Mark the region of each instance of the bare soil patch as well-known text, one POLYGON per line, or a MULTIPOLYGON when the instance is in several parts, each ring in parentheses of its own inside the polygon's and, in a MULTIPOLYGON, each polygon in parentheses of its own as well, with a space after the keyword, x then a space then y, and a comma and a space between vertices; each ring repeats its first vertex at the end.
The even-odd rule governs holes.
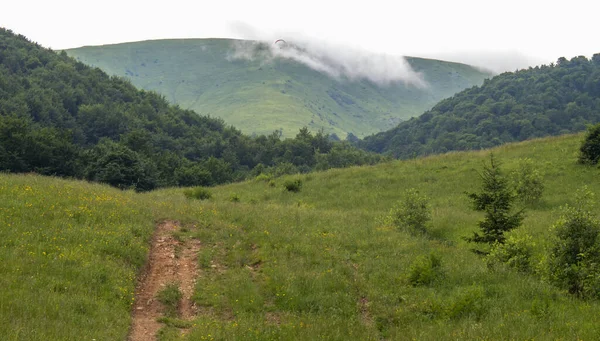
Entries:
POLYGON ((173 237, 173 233, 179 229, 178 223, 173 221, 165 221, 158 225, 153 237, 146 269, 139 280, 135 296, 135 302, 132 313, 132 324, 128 341, 140 341, 155 340, 157 332, 163 325, 156 320, 163 316, 164 307, 156 298, 157 294, 169 283, 178 283, 183 296, 178 307, 180 318, 185 319, 192 319, 196 314, 196 309, 191 298, 193 294, 196 279, 198 274, 197 255, 201 245, 199 240, 191 240, 180 242, 173 237))

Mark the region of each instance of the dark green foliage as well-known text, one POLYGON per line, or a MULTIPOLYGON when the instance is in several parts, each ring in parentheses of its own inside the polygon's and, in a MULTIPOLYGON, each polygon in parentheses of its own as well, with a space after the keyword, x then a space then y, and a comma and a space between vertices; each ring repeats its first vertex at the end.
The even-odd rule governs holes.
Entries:
POLYGON ((551 251, 548 264, 551 278, 557 285, 580 297, 600 297, 600 223, 593 212, 593 194, 585 187, 578 195, 576 206, 566 206, 562 216, 555 226, 555 241, 551 251))
POLYGON ((297 167, 293 164, 289 162, 281 162, 274 167, 269 168, 266 172, 266 173, 271 175, 274 177, 279 177, 279 176, 295 174, 299 173, 299 171, 297 167))
MULTIPOLYGON (((523 211, 512 212, 512 207, 516 198, 509 187, 507 178, 502 174, 500 166, 494 156, 490 154, 490 165, 485 164, 481 176, 483 183, 481 193, 467 193, 468 197, 473 201, 473 210, 485 212, 485 218, 478 224, 482 234, 475 232, 472 237, 466 238, 466 241, 491 245, 497 243, 503 244, 505 241, 504 233, 514 229, 520 225, 524 217, 523 211)), ((482 251, 475 251, 481 253, 486 253, 482 251)))
POLYGON ((197 164, 190 163, 186 165, 182 166, 174 170, 174 174, 177 184, 177 185, 185 187, 194 186, 206 186, 211 184, 212 174, 208 170, 197 164))
POLYGON ((589 127, 588 131, 582 144, 580 148, 579 163, 585 164, 596 165, 600 160, 600 124, 589 127))
POLYGON ((302 180, 300 179, 288 179, 290 180, 286 180, 283 185, 286 190, 292 192, 298 192, 301 190, 302 186, 302 180))
POLYGON ((332 168, 343 168, 355 165, 372 165, 381 161, 382 160, 381 156, 372 154, 356 148, 346 142, 340 142, 335 144, 325 153, 321 151, 316 155, 316 169, 320 170, 324 170, 332 168))
POLYGON ((192 199, 204 200, 209 199, 212 197, 212 193, 207 189, 203 187, 194 187, 196 188, 187 189, 183 192, 186 197, 192 199))
POLYGON ((87 151, 85 157, 87 166, 85 169, 85 178, 94 181, 106 183, 122 189, 127 189, 131 188, 140 191, 146 191, 154 189, 157 184, 156 178, 157 174, 156 167, 151 161, 123 145, 114 142, 108 139, 103 139, 94 147, 87 151))
POLYGON ((443 274, 441 270, 441 258, 433 253, 428 256, 421 256, 416 259, 411 265, 409 269, 408 279, 411 285, 415 286, 428 285, 432 284, 435 280, 440 278, 443 274))
POLYGON ((597 62, 600 54, 595 54, 591 61, 581 56, 568 60, 561 58, 557 64, 526 69, 515 72, 507 72, 485 81, 482 86, 470 88, 440 102, 430 110, 420 116, 401 123, 394 129, 367 137, 359 144, 367 150, 385 153, 401 158, 409 158, 418 155, 441 153, 453 150, 483 149, 509 142, 520 141, 533 138, 581 131, 585 129, 586 124, 595 124, 600 121, 600 66, 597 62))
POLYGON ((76 162, 80 155, 80 148, 72 143, 71 133, 50 127, 41 127, 33 124, 29 119, 15 116, 0 116, 0 170, 7 170, 13 172, 22 172, 33 171, 44 175, 75 176, 77 168, 76 162))
POLYGON ((398 228, 402 229, 411 233, 426 233, 428 223, 431 219, 431 210, 428 198, 420 194, 416 189, 412 188, 405 192, 403 199, 396 204, 390 211, 387 218, 387 223, 398 228))
MULTIPOLYGON (((98 69, 89 67, 70 58, 64 53, 58 54, 0 27, 0 171, 27 172, 82 178, 103 182, 122 188, 145 190, 167 186, 208 186, 241 180, 253 175, 251 170, 260 165, 265 172, 277 175, 311 171, 317 167, 317 157, 332 150, 334 145, 322 132, 313 135, 306 127, 293 139, 282 140, 280 132, 267 136, 249 137, 232 127, 226 126, 222 120, 199 116, 194 112, 170 105, 163 97, 152 92, 139 91, 127 81, 116 77, 110 77, 98 69)), ((366 153, 355 152, 363 156, 345 164, 335 163, 332 167, 379 162, 383 158, 366 153)))

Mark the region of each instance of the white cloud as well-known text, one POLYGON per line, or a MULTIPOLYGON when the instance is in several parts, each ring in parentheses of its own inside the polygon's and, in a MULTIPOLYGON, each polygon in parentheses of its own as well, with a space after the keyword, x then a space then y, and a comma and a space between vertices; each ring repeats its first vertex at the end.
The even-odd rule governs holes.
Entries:
MULTIPOLYGON (((302 2, 285 2, 273 0, 223 0, 219 1, 173 0, 166 1, 112 0, 85 2, 70 0, 31 0, 27 1, 5 1, 0 11, 0 25, 13 30, 47 47, 57 49, 151 39, 178 38, 249 38, 230 28, 229 23, 243 21, 260 28, 262 32, 301 32, 302 36, 383 55, 405 55, 438 57, 464 51, 477 51, 481 53, 514 51, 534 60, 555 61, 558 57, 589 56, 600 51, 597 43, 597 15, 600 3, 589 0, 572 0, 561 5, 545 0, 511 0, 495 1, 461 0, 448 1, 440 0, 404 1, 374 0, 365 1, 329 0, 306 0, 302 2)), ((458 56, 463 63, 469 60, 468 56, 458 56)), ((257 39, 268 39, 261 34, 257 39)))
MULTIPOLYGON (((235 41, 232 46, 233 50, 228 58, 237 59, 261 60, 267 62, 277 58, 282 58, 296 61, 338 80, 348 80, 352 81, 365 79, 381 86, 386 86, 394 83, 401 82, 422 88, 427 86, 421 74, 414 71, 404 57, 382 53, 375 53, 359 48, 312 39, 296 34, 293 37, 287 33, 285 41, 275 44, 276 37, 271 37, 271 40, 251 40, 235 41)), ((265 36, 250 26, 238 23, 237 28, 242 27, 245 33, 245 38, 255 39, 265 36)))

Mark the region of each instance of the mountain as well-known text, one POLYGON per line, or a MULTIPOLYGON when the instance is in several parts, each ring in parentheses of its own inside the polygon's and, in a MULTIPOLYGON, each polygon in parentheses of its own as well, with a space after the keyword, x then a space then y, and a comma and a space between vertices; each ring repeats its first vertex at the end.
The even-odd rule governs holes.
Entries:
MULTIPOLYGON (((577 152, 583 136, 571 135, 507 145, 492 150, 505 175, 517 170, 524 157, 538 165, 546 189, 538 206, 528 209, 523 225, 509 234, 514 248, 504 248, 507 261, 520 265, 527 261, 536 270, 528 273, 489 262, 488 258, 474 254, 463 238, 475 232, 484 214, 474 211, 465 193, 481 189, 478 174, 490 151, 465 152, 280 178, 271 183, 250 181, 211 188, 211 200, 187 200, 178 187, 143 193, 121 191, 98 184, 33 175, 0 174, 0 329, 3 340, 126 340, 132 321, 131 312, 149 311, 143 304, 170 303, 147 320, 159 325, 159 340, 452 340, 597 340, 600 300, 576 298, 554 285, 544 271, 557 230, 551 227, 560 219, 560 207, 576 203, 574 189, 584 186, 599 194, 598 168, 577 165, 577 152), (381 221, 411 187, 427 198, 432 218, 425 234, 414 234, 381 221), (135 297, 136 282, 146 274, 145 259, 172 266, 154 267, 163 276, 146 278, 156 282, 157 299, 135 297), (289 180, 300 180, 304 184, 298 193, 287 192, 282 185, 289 180), (177 303, 192 301, 192 315, 178 314, 177 303), (151 234, 164 220, 171 224, 167 234, 151 234)), ((568 272, 597 285, 598 268, 571 266, 568 272)))
POLYGON ((203 115, 223 118, 225 122, 240 128, 245 133, 269 134, 275 130, 281 130, 284 136, 290 136, 305 126, 314 131, 322 129, 327 133, 334 133, 343 139, 349 133, 360 137, 392 128, 401 121, 420 114, 442 99, 471 86, 480 84, 491 74, 463 64, 411 57, 406 59, 415 72, 420 72, 428 87, 419 87, 401 82, 387 85, 378 85, 371 81, 358 79, 352 80, 336 79, 291 59, 281 58, 256 58, 255 54, 247 58, 235 58, 236 54, 244 54, 250 48, 268 51, 270 45, 255 42, 220 39, 179 39, 135 42, 112 45, 92 46, 66 50, 69 55, 86 64, 98 67, 110 74, 129 78, 134 85, 147 90, 153 90, 165 96, 170 102, 203 115))
POLYGON ((541 66, 502 74, 485 81, 483 85, 470 88, 440 102, 419 117, 401 123, 393 129, 367 137, 359 144, 365 149, 404 158, 450 151, 489 148, 506 142, 521 141, 537 137, 583 131, 588 124, 600 123, 600 54, 595 54, 591 59, 581 56, 570 59, 559 58, 556 64, 541 66))
POLYGON ((80 178, 109 183, 117 187, 144 190, 165 186, 213 185, 255 176, 262 173, 276 175, 352 165, 379 162, 382 157, 364 152, 344 143, 335 143, 322 133, 313 134, 307 129, 300 130, 294 139, 282 139, 275 133, 265 136, 251 137, 215 118, 198 115, 194 112, 171 105, 157 93, 137 89, 125 79, 110 76, 97 68, 92 68, 74 60, 63 51, 59 54, 32 43, 25 37, 0 27, 0 171, 27 172, 80 178))

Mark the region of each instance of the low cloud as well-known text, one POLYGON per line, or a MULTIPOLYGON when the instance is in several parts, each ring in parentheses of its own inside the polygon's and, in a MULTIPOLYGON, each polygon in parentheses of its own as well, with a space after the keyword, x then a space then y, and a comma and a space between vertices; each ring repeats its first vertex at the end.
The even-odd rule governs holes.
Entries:
POLYGON ((426 57, 468 64, 493 73, 498 74, 504 72, 510 72, 536 65, 549 64, 553 60, 545 60, 540 58, 532 57, 518 51, 510 50, 488 51, 476 51, 462 51, 447 53, 441 53, 427 54, 422 57, 426 57))
MULTIPOLYGON (((427 84, 420 73, 414 71, 404 57, 378 53, 374 53, 364 50, 347 46, 333 44, 318 40, 294 37, 283 42, 274 43, 275 39, 270 41, 264 40, 237 40, 232 45, 232 50, 227 57, 230 60, 253 60, 268 63, 278 58, 295 61, 335 79, 342 80, 356 81, 365 79, 381 86, 386 86, 396 83, 402 83, 421 88, 427 87, 427 84)), ((250 34, 250 38, 258 39, 257 34, 250 34)))

